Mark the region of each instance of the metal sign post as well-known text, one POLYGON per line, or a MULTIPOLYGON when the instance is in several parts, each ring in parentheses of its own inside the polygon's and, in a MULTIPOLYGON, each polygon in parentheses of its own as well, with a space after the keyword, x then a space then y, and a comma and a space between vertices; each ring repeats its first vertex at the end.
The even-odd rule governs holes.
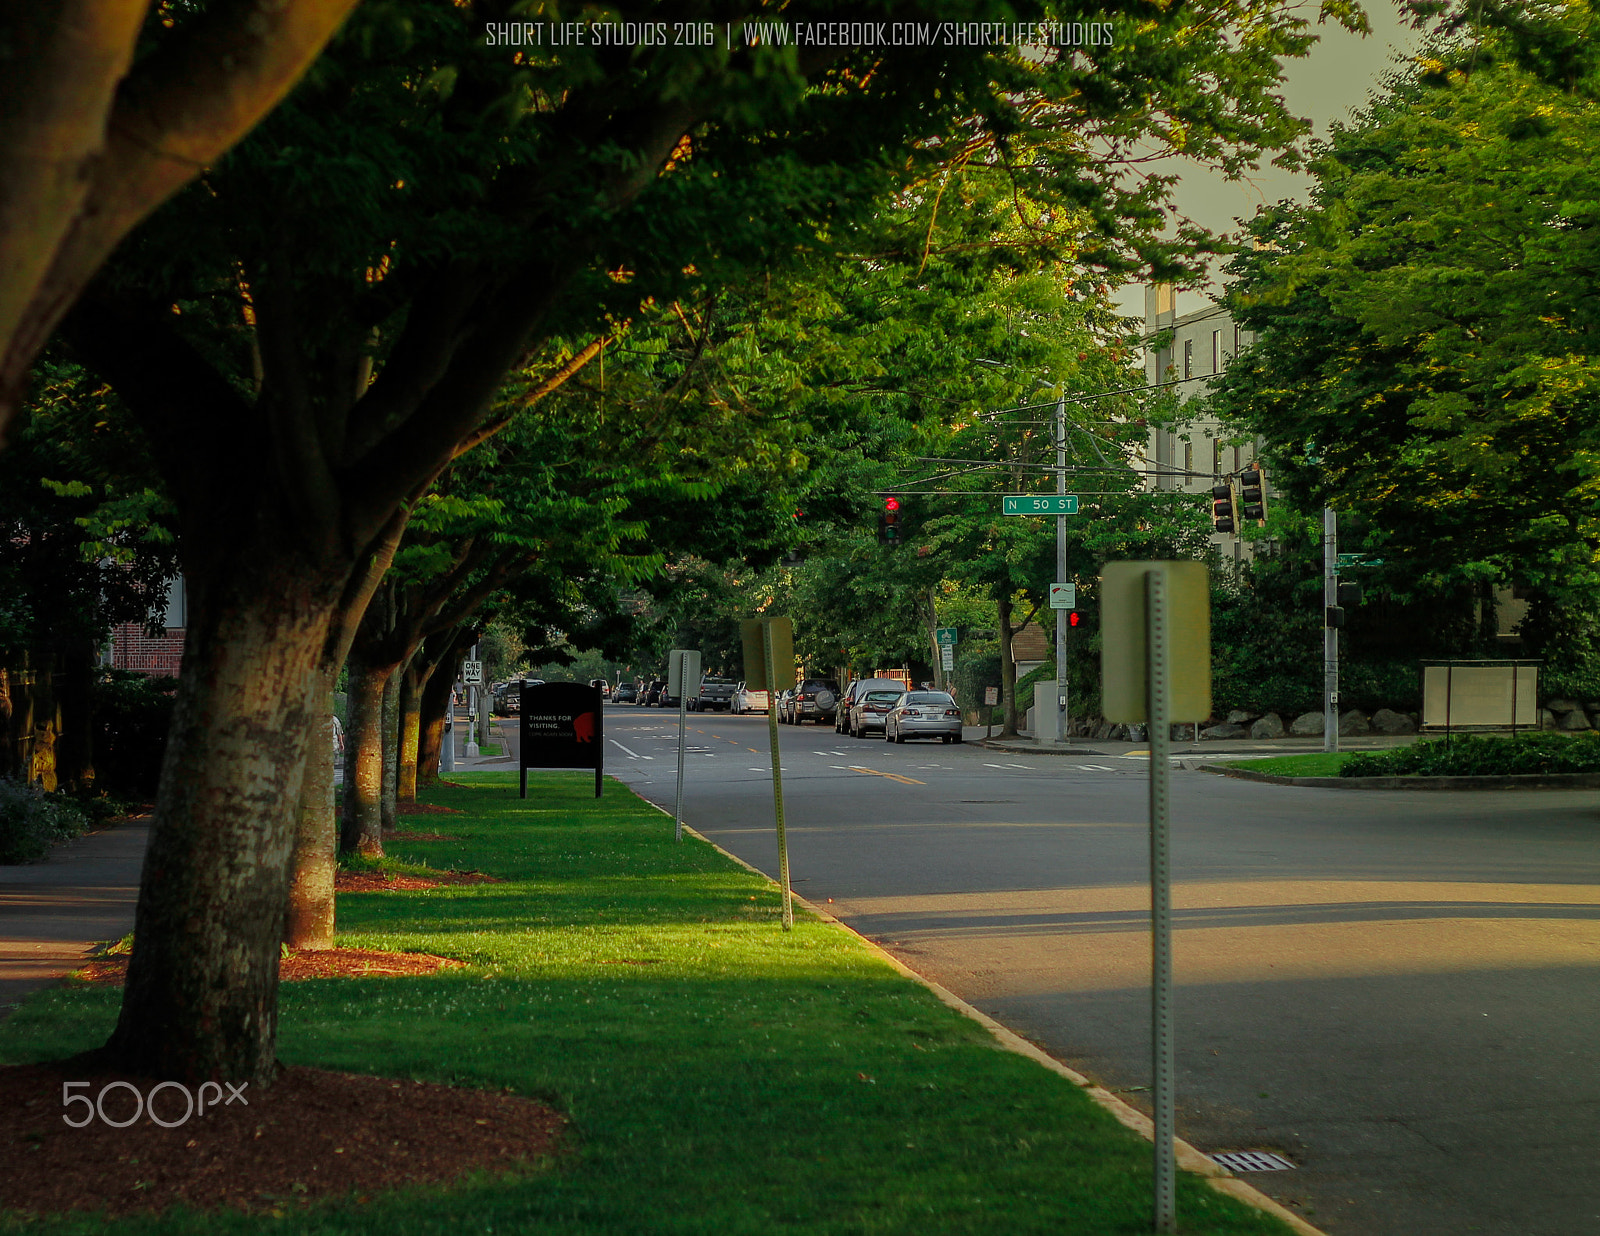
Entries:
POLYGON ((1211 709, 1209 583, 1205 564, 1193 562, 1107 562, 1100 585, 1103 643, 1102 707, 1107 720, 1147 723, 1149 743, 1151 925, 1152 939, 1153 1231, 1164 1234, 1175 1233, 1175 1036, 1172 999, 1170 800, 1171 723, 1207 717, 1211 709))
POLYGON ((1332 608, 1338 605, 1338 541, 1336 512, 1331 508, 1325 508, 1323 514, 1324 580, 1324 640, 1325 698, 1324 717, 1325 723, 1324 752, 1335 753, 1339 751, 1339 632, 1326 618, 1332 608))
POLYGON ((780 880, 782 891, 782 924, 785 931, 792 930, 793 922, 792 898, 787 847, 777 709, 777 686, 779 671, 774 645, 773 622, 762 622, 763 647, 766 663, 769 694, 769 735, 775 805, 776 837, 779 854, 780 880))
POLYGON ((1146 573, 1146 635, 1149 749, 1149 790, 1152 940, 1152 1036, 1154 1155, 1153 1211, 1155 1233, 1175 1233, 1175 1172, 1174 1033, 1172 1013, 1171 888, 1169 791, 1170 787, 1170 691, 1167 583, 1165 571, 1153 570, 1146 573))
POLYGON ((675 815, 675 840, 681 842, 683 831, 683 807, 687 697, 692 683, 698 695, 701 654, 695 650, 674 650, 670 653, 668 692, 678 700, 678 722, 677 782, 675 815))

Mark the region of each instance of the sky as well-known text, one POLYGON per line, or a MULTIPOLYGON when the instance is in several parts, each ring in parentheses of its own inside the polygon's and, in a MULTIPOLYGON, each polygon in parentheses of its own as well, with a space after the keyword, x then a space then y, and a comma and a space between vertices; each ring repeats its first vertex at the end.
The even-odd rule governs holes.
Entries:
MULTIPOLYGON (((1352 110, 1361 107, 1384 75, 1396 68, 1397 58, 1414 53, 1419 36, 1402 22, 1393 0, 1368 0, 1367 7, 1372 33, 1364 37, 1351 34, 1333 22, 1316 28, 1322 37, 1308 57, 1288 63, 1284 93, 1289 110, 1313 123, 1315 137, 1326 137, 1330 123, 1350 120, 1352 110)), ((1250 218, 1258 205, 1287 198, 1304 200, 1312 183, 1308 176, 1266 166, 1245 181, 1228 182, 1220 175, 1181 160, 1172 160, 1168 170, 1181 176, 1174 197, 1181 212, 1215 232, 1235 232, 1235 218, 1250 218)), ((1124 286, 1116 295, 1117 306, 1125 313, 1143 316, 1143 283, 1124 286)), ((1207 307, 1212 298, 1199 291, 1180 291, 1176 310, 1181 315, 1207 307)))

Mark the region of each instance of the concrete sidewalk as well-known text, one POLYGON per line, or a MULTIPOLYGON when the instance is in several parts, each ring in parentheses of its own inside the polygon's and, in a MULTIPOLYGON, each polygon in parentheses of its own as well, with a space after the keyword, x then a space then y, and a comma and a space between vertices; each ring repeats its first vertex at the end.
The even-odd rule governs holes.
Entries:
POLYGON ((93 944, 122 937, 132 930, 142 864, 149 834, 148 816, 120 822, 56 847, 43 863, 0 867, 0 1020, 9 1015, 26 995, 79 967, 93 944))
MULTIPOLYGON (((1324 749, 1323 738, 1319 735, 1310 737, 1287 737, 1276 739, 1228 739, 1174 740, 1171 745, 1172 758, 1262 758, 1270 756, 1321 753, 1324 749)), ((1039 744, 1025 731, 1020 739, 1004 740, 997 738, 985 740, 982 727, 968 727, 965 732, 968 742, 976 741, 992 749, 1022 754, 1093 756, 1148 755, 1149 743, 1092 739, 1087 737, 1076 737, 1069 743, 1039 744)), ((1418 734, 1395 735, 1367 734, 1339 738, 1340 752, 1382 750, 1409 745, 1417 740, 1418 734)))

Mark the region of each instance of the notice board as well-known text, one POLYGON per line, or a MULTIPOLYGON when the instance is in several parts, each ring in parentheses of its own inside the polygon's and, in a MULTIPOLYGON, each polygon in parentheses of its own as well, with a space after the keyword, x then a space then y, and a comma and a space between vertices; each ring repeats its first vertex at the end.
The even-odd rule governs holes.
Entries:
POLYGON ((521 798, 527 798, 527 773, 529 769, 562 768, 594 769, 596 798, 601 797, 603 764, 603 699, 600 688, 578 683, 523 683, 521 695, 519 776, 521 798))

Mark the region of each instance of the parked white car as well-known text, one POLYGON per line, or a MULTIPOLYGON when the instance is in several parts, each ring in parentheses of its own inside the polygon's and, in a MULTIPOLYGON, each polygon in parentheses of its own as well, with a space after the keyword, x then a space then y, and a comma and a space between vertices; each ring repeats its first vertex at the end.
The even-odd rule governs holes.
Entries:
POLYGON ((745 714, 753 712, 767 713, 770 706, 770 695, 768 691, 748 688, 744 682, 740 682, 735 689, 732 699, 731 711, 735 714, 745 714))

